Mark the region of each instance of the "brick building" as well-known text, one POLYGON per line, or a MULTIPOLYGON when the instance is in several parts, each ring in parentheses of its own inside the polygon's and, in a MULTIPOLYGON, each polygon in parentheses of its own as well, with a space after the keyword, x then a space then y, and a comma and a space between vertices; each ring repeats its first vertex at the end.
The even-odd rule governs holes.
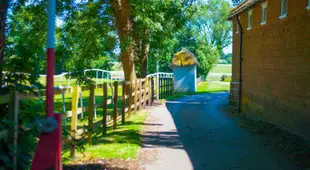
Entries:
POLYGON ((246 0, 233 9, 229 17, 233 24, 233 53, 232 72, 231 95, 231 104, 237 108, 242 112, 265 120, 283 127, 305 137, 310 139, 310 0, 246 0))

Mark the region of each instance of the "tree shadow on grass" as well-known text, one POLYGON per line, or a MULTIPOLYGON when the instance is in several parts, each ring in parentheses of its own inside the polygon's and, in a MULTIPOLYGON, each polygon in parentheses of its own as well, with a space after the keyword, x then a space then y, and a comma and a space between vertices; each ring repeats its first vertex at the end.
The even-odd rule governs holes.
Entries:
MULTIPOLYGON (((140 130, 137 128, 126 129, 130 126, 144 125, 151 126, 162 126, 162 124, 139 123, 131 121, 129 121, 124 124, 118 125, 115 131, 111 126, 107 127, 108 134, 102 135, 101 129, 94 134, 92 140, 92 145, 107 144, 111 144, 120 143, 118 144, 127 143, 134 144, 143 147, 154 147, 152 146, 161 147, 166 147, 178 149, 182 149, 183 147, 178 136, 178 132, 155 132, 145 131, 142 135, 140 130), (141 140, 141 139, 143 140, 143 145, 141 140)), ((88 142, 86 138, 80 140, 79 146, 86 146, 88 142)), ((71 145, 67 144, 64 147, 64 151, 69 151, 71 145)))

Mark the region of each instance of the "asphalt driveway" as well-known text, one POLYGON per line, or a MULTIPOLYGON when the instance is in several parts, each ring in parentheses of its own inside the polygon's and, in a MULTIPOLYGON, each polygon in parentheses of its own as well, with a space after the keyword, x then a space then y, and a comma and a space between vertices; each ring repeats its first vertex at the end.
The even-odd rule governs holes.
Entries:
POLYGON ((164 105, 157 106, 155 109, 150 110, 146 128, 142 138, 144 146, 141 152, 142 156, 141 163, 142 169, 185 169, 205 170, 212 169, 255 169, 259 170, 294 169, 303 169, 293 160, 291 155, 274 148, 266 144, 266 138, 241 126, 238 119, 228 116, 227 112, 228 104, 228 93, 211 93, 207 94, 195 95, 178 99, 174 101, 169 101, 164 105))

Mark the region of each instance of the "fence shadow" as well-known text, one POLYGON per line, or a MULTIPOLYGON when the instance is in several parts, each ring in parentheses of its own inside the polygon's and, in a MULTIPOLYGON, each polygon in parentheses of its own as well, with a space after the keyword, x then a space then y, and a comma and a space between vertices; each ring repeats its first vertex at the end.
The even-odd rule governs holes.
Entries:
POLYGON ((143 147, 146 148, 163 147, 177 149, 184 149, 182 144, 180 141, 179 136, 177 132, 152 132, 146 131, 145 133, 141 135, 141 136, 143 140, 143 147))

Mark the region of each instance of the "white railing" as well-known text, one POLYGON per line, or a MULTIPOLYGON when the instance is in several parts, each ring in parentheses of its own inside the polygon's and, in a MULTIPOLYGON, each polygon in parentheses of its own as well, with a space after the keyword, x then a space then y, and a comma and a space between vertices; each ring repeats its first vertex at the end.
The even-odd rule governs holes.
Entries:
POLYGON ((85 70, 84 71, 84 76, 87 76, 87 72, 93 72, 97 73, 95 75, 96 80, 95 78, 95 81, 97 85, 99 82, 100 79, 103 84, 104 80, 105 79, 112 80, 111 72, 106 70, 98 69, 87 69, 85 70))
MULTIPOLYGON (((122 71, 110 71, 99 69, 86 69, 83 71, 84 75, 84 76, 89 77, 95 78, 95 79, 96 84, 103 83, 105 79, 106 80, 122 81, 125 79, 124 76, 124 72, 122 71), (89 75, 90 72, 93 72, 90 74, 95 74, 93 75, 89 75)), ((54 84, 56 84, 58 86, 70 87, 75 80, 71 79, 71 72, 65 72, 58 75, 54 75, 54 84)), ((173 73, 157 72, 159 73, 155 73, 147 75, 147 77, 162 78, 173 78, 173 73)), ((45 82, 46 76, 45 74, 40 74, 42 75, 39 75, 41 83, 45 82)), ((28 73, 22 73, 18 72, 17 74, 22 74, 31 75, 28 73)), ((3 73, 7 73, 9 72, 5 72, 3 73)))
MULTIPOLYGON (((70 87, 71 79, 71 73, 69 72, 65 72, 58 75, 54 75, 53 78, 54 76, 54 82, 56 82, 60 85, 58 86, 62 86, 64 85, 65 87, 64 82, 66 79, 67 81, 67 82, 66 86, 70 87), (66 78, 67 76, 68 78, 68 79, 66 78)), ((42 78, 46 79, 46 75, 45 74, 41 74, 39 75, 40 79, 42 78)))
POLYGON ((147 77, 159 77, 162 78, 160 77, 165 78, 173 78, 173 73, 157 72, 159 73, 155 73, 147 75, 147 77))
POLYGON ((124 72, 122 71, 110 71, 111 75, 111 78, 112 80, 121 81, 125 80, 124 72))

